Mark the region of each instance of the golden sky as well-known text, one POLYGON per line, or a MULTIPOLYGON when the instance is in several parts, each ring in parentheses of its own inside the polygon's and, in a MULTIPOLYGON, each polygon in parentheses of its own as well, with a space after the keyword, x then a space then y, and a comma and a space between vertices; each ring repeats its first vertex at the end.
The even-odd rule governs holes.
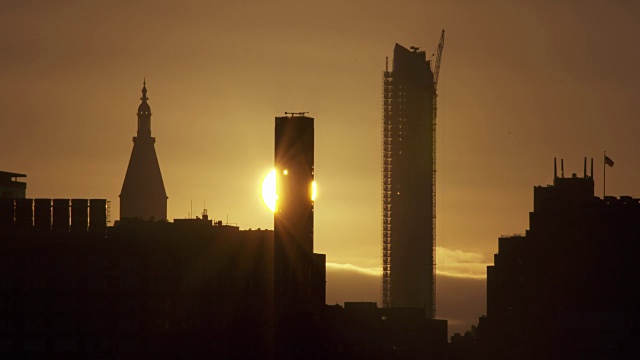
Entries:
MULTIPOLYGON (((347 273, 374 279, 358 299, 328 280, 328 299, 379 301, 379 282, 374 269, 380 265, 380 168, 382 69, 396 42, 435 52, 441 28, 447 35, 439 84, 437 228, 439 252, 439 314, 452 310, 451 285, 472 281, 481 284, 485 265, 492 262, 499 235, 524 232, 528 227, 528 212, 532 210, 532 186, 552 183, 553 157, 565 158, 565 174, 582 173, 583 156, 595 157, 596 194, 602 195, 602 153, 605 149, 616 165, 607 172, 607 194, 640 196, 637 137, 640 132, 640 108, 637 87, 640 82, 640 7, 631 1, 450 1, 286 1, 280 0, 258 1, 2 1, 0 10, 0 170, 28 173, 28 197, 108 198, 113 221, 118 218, 118 197, 133 144, 142 78, 146 77, 152 111, 152 130, 168 196, 169 218, 186 218, 191 204, 198 215, 205 201, 211 217, 238 224, 242 228, 272 228, 272 215, 260 199, 260 182, 273 164, 273 119, 287 111, 308 111, 316 120, 316 251, 327 254, 331 274, 347 273)), ((483 293, 466 303, 480 315, 484 305, 483 293)))

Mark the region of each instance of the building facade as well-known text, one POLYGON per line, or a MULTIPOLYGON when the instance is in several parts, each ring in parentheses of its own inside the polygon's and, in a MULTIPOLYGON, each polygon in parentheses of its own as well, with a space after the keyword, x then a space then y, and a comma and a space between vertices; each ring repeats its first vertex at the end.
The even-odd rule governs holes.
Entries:
POLYGON ((120 219, 131 218, 138 218, 146 220, 167 220, 167 197, 158 160, 154 146, 155 138, 151 136, 151 110, 148 102, 146 81, 143 85, 141 101, 137 114, 138 119, 137 136, 133 138, 134 145, 120 195, 120 219))
POLYGON ((435 243, 435 168, 434 75, 425 53, 414 48, 410 50, 395 44, 392 69, 384 72, 382 181, 383 245, 383 275, 382 294, 384 307, 406 307, 425 308, 428 317, 435 317, 435 271, 434 267, 435 243))

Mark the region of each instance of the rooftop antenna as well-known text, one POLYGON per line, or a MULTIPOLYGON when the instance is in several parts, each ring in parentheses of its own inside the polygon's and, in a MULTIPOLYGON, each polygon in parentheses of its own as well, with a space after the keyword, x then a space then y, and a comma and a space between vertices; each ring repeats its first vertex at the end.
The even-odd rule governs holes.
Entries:
POLYGON ((584 157, 584 163, 583 170, 584 174, 583 177, 586 178, 587 176, 586 166, 587 162, 587 157, 584 157))
POLYGON ((193 214, 193 201, 191 200, 190 214, 190 218, 192 218, 193 214))
POLYGON ((203 202, 203 208, 202 217, 204 220, 208 220, 208 212, 206 208, 206 199, 204 199, 203 202))
POLYGON ((593 180, 593 158, 591 158, 591 177, 593 180))
POLYGON ((554 179, 558 178, 557 177, 557 161, 555 157, 554 158, 554 179))
POLYGON ((561 159, 561 177, 564 178, 564 170, 563 159, 561 159))
POLYGON ((387 55, 385 62, 385 71, 388 72, 388 57, 387 55))

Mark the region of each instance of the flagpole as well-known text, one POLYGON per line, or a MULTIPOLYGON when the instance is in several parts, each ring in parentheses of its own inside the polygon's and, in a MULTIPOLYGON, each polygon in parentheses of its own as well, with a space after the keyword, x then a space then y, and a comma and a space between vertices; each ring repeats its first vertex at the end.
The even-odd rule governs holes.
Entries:
POLYGON ((603 200, 605 199, 606 195, 606 151, 604 151, 603 164, 603 200))

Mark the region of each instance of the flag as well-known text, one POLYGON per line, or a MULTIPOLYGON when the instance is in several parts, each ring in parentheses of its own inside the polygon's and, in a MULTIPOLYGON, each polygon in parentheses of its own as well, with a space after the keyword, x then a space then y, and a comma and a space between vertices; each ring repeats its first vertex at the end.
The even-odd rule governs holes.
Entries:
POLYGON ((615 166, 614 165, 614 161, 612 159, 605 155, 604 158, 604 160, 605 164, 611 167, 615 166))

